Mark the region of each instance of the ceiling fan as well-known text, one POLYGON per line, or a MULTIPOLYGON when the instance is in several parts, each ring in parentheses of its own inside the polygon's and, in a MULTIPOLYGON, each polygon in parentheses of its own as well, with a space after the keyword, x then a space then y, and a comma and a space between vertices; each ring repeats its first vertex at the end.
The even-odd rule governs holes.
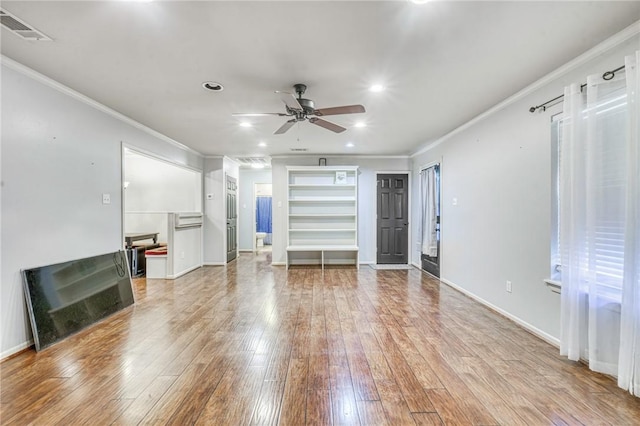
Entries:
POLYGON ((292 117, 273 133, 276 134, 282 134, 286 132, 297 122, 308 120, 311 123, 337 133, 341 133, 347 129, 334 123, 318 118, 324 116, 357 113, 365 113, 365 108, 361 105, 352 105, 318 109, 315 109, 314 102, 309 99, 301 98, 308 87, 304 84, 295 84, 293 87, 298 96, 297 98, 291 93, 280 91, 276 91, 280 96, 285 105, 286 113, 233 113, 232 116, 268 116, 273 115, 287 117, 292 117))

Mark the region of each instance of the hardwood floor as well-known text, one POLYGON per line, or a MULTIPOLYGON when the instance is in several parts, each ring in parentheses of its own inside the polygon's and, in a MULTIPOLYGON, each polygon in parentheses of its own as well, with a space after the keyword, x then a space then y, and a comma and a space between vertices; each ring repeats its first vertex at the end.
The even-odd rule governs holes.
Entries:
POLYGON ((174 281, 135 280, 136 304, 99 324, 41 352, 29 351, 1 363, 1 424, 72 425, 198 424, 211 425, 269 424, 458 425, 635 425, 640 424, 640 401, 618 388, 613 380, 558 356, 558 350, 461 294, 416 270, 384 270, 341 268, 294 268, 270 267, 269 253, 244 253, 227 267, 205 267, 174 281))

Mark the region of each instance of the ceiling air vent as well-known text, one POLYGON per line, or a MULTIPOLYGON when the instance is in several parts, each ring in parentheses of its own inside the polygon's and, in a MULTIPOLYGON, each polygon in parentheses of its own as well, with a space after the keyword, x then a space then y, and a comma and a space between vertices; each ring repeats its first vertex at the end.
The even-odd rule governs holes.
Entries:
POLYGON ((239 162, 241 167, 262 168, 267 168, 271 166, 270 157, 236 157, 236 161, 239 162))
POLYGON ((308 148, 290 148, 290 151, 295 152, 304 152, 308 151, 308 148))
POLYGON ((0 24, 13 33, 26 40, 47 41, 53 40, 46 35, 10 13, 3 9, 0 9, 0 24))

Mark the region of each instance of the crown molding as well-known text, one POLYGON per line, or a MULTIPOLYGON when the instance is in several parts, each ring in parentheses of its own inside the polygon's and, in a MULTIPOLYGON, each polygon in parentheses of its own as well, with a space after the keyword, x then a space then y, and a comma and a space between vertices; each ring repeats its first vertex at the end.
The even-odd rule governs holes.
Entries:
POLYGON ((281 155, 270 155, 271 159, 302 158, 351 158, 374 159, 409 159, 412 157, 408 155, 360 155, 338 154, 333 155, 321 154, 303 154, 299 155, 291 154, 285 154, 281 155))
POLYGON ((569 72, 583 65, 632 38, 640 33, 640 19, 613 36, 609 38, 577 57, 563 65, 486 111, 448 133, 428 143, 409 156, 412 158, 430 150, 441 144, 453 136, 472 126, 499 111, 531 94, 558 79, 569 72))
POLYGON ((205 157, 201 153, 171 138, 136 121, 131 118, 108 107, 68 87, 4 55, 0 55, 0 63, 15 71, 58 91, 70 97, 94 108, 133 127, 174 146, 182 150, 187 151, 200 157, 205 157))

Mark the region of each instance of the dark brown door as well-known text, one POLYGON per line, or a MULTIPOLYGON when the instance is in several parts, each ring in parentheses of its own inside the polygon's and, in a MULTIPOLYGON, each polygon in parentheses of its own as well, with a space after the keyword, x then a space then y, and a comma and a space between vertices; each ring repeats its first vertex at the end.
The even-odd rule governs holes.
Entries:
POLYGON ((227 263, 236 258, 237 248, 237 199, 236 201, 237 182, 235 178, 227 175, 226 178, 226 205, 227 227, 227 263))
POLYGON ((377 179, 377 264, 407 264, 408 258, 408 174, 378 174, 377 179))

